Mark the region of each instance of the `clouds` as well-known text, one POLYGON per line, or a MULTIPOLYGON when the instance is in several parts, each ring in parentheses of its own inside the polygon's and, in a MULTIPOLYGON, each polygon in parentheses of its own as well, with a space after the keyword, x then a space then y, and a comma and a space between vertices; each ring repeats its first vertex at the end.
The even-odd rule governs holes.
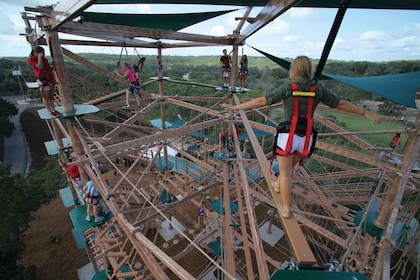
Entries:
POLYGON ((16 34, 15 25, 13 21, 6 15, 2 12, 0 12, 0 34, 3 35, 12 35, 16 34))
MULTIPOLYGON (((420 11, 371 10, 349 9, 346 14, 330 54, 329 59, 381 61, 409 59, 420 59, 420 11)), ((337 11, 336 9, 300 8, 292 8, 248 38, 245 43, 279 57, 293 57, 304 54, 314 58, 320 57, 337 11)), ((51 0, 22 0, 16 1, 0 0, 0 45, 4 56, 26 56, 30 47, 24 37, 17 34, 25 32, 25 28, 20 12, 24 11, 23 6, 51 5, 51 0)), ((232 6, 175 5, 149 5, 137 4, 135 5, 92 5, 88 10, 97 12, 130 13, 146 14, 199 12, 232 9, 232 6)), ((245 7, 235 11, 184 29, 183 32, 213 36, 225 36, 231 34, 240 22, 234 18, 244 16, 245 7)), ((189 48, 187 52, 183 49, 172 49, 164 50, 164 55, 220 55, 222 49, 228 46, 203 48, 189 48)), ((77 52, 83 51, 90 52, 104 52, 104 48, 67 46, 71 50, 77 52)), ((261 55, 245 45, 243 50, 249 55, 261 55)), ((256 17, 262 8, 253 8, 249 17, 256 17)), ((157 50, 144 50, 145 54, 155 54, 157 50)), ((242 32, 246 29, 249 23, 245 23, 242 32)))

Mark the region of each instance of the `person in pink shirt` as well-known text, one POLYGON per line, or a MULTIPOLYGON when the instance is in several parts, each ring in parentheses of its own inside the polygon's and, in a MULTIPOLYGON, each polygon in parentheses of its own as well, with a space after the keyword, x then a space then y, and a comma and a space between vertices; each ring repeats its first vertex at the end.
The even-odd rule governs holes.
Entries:
POLYGON ((123 107, 127 109, 130 108, 129 97, 130 97, 130 93, 133 93, 136 99, 137 107, 138 108, 140 108, 140 95, 139 91, 140 87, 140 84, 138 80, 131 69, 128 63, 124 63, 123 65, 123 69, 124 75, 119 74, 119 69, 117 69, 116 74, 121 77, 123 78, 127 78, 129 83, 128 87, 126 91, 126 105, 123 107))

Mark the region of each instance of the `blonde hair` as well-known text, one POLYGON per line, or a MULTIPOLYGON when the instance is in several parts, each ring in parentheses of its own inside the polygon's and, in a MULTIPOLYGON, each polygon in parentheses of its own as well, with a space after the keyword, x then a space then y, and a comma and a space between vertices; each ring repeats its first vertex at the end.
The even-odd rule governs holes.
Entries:
POLYGON ((313 79, 314 73, 314 69, 311 60, 306 56, 297 56, 291 64, 289 71, 289 75, 292 80, 296 80, 301 78, 308 79, 313 79))

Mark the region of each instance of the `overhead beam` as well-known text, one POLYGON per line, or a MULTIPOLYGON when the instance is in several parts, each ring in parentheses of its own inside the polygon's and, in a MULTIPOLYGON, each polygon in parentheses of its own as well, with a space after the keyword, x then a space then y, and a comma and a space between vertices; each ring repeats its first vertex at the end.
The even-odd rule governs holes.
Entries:
POLYGON ((102 31, 106 34, 112 36, 121 36, 129 38, 133 38, 137 37, 144 38, 149 38, 157 40, 166 39, 170 40, 185 41, 208 43, 216 45, 232 45, 231 39, 225 36, 211 36, 194 34, 181 32, 162 30, 117 25, 107 24, 102 24, 89 22, 79 23, 71 21, 64 24, 60 32, 71 34, 77 34, 87 36, 91 35, 95 36, 102 31))
POLYGON ((288 10, 301 0, 270 0, 267 4, 253 20, 241 34, 241 36, 236 40, 235 44, 240 44, 246 40, 249 37, 265 26, 269 23, 288 10))
POLYGON ((50 22, 51 26, 51 30, 55 30, 68 21, 73 19, 77 17, 82 12, 96 2, 96 0, 60 0, 51 12, 51 17, 50 22))

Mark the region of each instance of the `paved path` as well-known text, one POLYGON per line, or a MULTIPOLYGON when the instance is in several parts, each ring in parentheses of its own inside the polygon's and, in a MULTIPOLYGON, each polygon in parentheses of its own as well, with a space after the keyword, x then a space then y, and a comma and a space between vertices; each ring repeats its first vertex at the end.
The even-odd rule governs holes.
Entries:
POLYGON ((29 169, 31 160, 29 149, 26 140, 26 138, 19 120, 20 118, 20 114, 30 105, 22 100, 22 97, 16 97, 2 97, 10 102, 14 103, 18 109, 18 114, 13 116, 9 116, 9 120, 14 123, 15 128, 11 136, 4 139, 5 151, 3 162, 3 164, 10 164, 11 168, 10 170, 12 174, 21 173, 24 177, 29 173, 29 169))

